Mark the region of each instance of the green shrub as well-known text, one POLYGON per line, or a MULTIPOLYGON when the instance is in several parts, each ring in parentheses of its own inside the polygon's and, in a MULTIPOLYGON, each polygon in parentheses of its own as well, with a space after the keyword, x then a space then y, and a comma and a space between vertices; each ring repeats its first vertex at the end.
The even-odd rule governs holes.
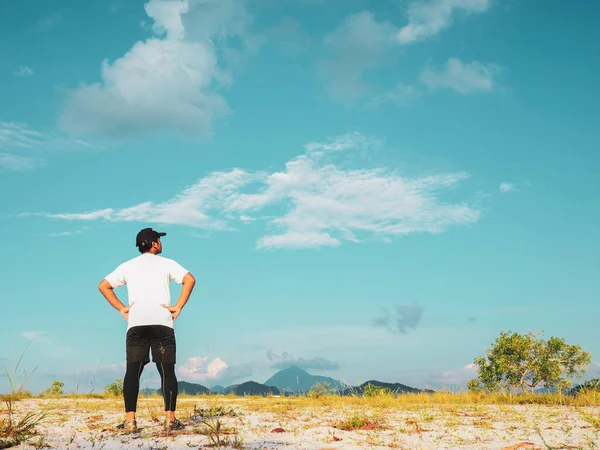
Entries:
POLYGON ((317 382, 312 386, 307 395, 310 398, 317 398, 321 397, 325 395, 333 395, 337 393, 336 389, 330 386, 330 383, 326 381, 322 383, 321 382, 317 382))
POLYGON ((123 395, 123 380, 120 378, 106 385, 104 392, 106 394, 114 396, 119 396, 123 395))
POLYGON ((48 396, 59 396, 64 394, 64 392, 62 388, 64 387, 64 383, 60 381, 56 380, 54 380, 51 386, 44 391, 44 394, 48 396))
POLYGON ((374 385, 370 383, 368 383, 365 387, 363 391, 363 396, 368 397, 383 396, 387 396, 392 395, 391 389, 383 387, 374 385))

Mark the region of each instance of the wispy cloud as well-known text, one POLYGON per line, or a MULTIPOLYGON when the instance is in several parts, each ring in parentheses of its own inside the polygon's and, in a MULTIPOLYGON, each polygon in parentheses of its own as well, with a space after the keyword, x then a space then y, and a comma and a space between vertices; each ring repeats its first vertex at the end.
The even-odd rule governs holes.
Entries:
POLYGON ((20 333, 20 336, 28 340, 32 341, 32 345, 39 345, 43 347, 46 352, 50 352, 56 356, 64 356, 68 355, 72 351, 71 347, 59 344, 55 341, 47 331, 34 330, 32 331, 24 331, 20 333))
POLYGON ((383 314, 379 317, 375 319, 374 324, 377 327, 383 327, 393 332, 408 333, 408 329, 415 329, 422 317, 424 308, 416 303, 412 305, 395 305, 391 313, 387 308, 383 308, 383 314))
POLYGON ((335 100, 346 101, 352 101, 362 96, 369 90, 364 80, 364 72, 379 66, 384 56, 389 58, 395 44, 394 35, 397 29, 394 25, 388 22, 378 22, 372 13, 364 11, 346 18, 345 22, 324 38, 324 45, 328 55, 319 62, 318 71, 322 80, 326 83, 330 97, 335 100))
POLYGON ((414 84, 398 83, 392 90, 378 95, 374 98, 372 103, 375 107, 385 103, 392 103, 401 106, 407 106, 411 104, 416 100, 422 96, 423 92, 420 86, 414 84))
POLYGON ((477 365, 470 363, 458 369, 454 369, 441 372, 434 373, 430 375, 431 381, 435 384, 445 388, 449 388, 453 387, 457 389, 466 387, 468 381, 477 377, 477 365))
POLYGON ((291 366, 295 366, 305 370, 315 369, 316 370, 335 370, 340 368, 340 365, 336 362, 320 357, 315 357, 307 359, 301 358, 294 358, 290 353, 286 352, 279 354, 275 353, 271 350, 267 350, 267 359, 271 367, 279 369, 283 369, 291 366))
POLYGON ((240 169, 212 173, 201 179, 170 200, 160 203, 146 202, 122 209, 108 208, 80 213, 35 213, 53 219, 93 221, 101 219, 111 221, 129 221, 185 225, 197 228, 220 230, 230 230, 250 222, 266 224, 268 232, 257 243, 258 248, 304 248, 340 245, 344 242, 357 242, 367 239, 380 239, 420 232, 439 233, 450 227, 471 224, 479 220, 480 210, 464 202, 450 203, 442 201, 441 196, 445 191, 452 190, 468 177, 464 172, 431 174, 412 177, 400 175, 396 170, 380 166, 373 168, 352 168, 347 162, 374 151, 382 143, 376 139, 369 139, 358 132, 338 137, 326 142, 307 144, 303 154, 287 162, 284 170, 272 173, 258 172, 251 173, 240 169), (260 213, 267 209, 280 211, 265 216, 260 213))
MULTIPOLYGON (((381 67, 394 61, 403 46, 433 37, 451 25, 457 12, 472 14, 485 12, 490 6, 491 0, 435 0, 426 2, 417 1, 410 4, 407 12, 408 24, 402 27, 387 21, 378 21, 372 12, 364 11, 347 17, 344 22, 324 38, 325 57, 321 59, 318 65, 318 74, 325 84, 331 98, 346 103, 352 103, 375 90, 365 80, 367 72, 381 67)), ((398 82, 395 87, 371 96, 370 104, 395 103, 404 107, 422 95, 422 83, 432 88, 448 87, 463 93, 482 91, 491 89, 498 67, 492 64, 473 63, 464 65, 457 59, 450 59, 444 72, 440 73, 427 69, 423 72, 419 81, 414 83, 398 82)))
POLYGON ((23 171, 32 170, 37 168, 42 167, 46 164, 45 160, 35 157, 20 156, 18 155, 7 153, 0 153, 0 167, 10 170, 15 171, 23 171))
POLYGON ((0 121, 0 150, 4 152, 0 154, 0 166, 7 169, 20 171, 33 169, 46 165, 46 161, 38 155, 42 154, 47 155, 67 151, 85 150, 94 148, 92 145, 82 140, 74 139, 60 135, 40 132, 33 129, 26 124, 15 122, 10 122, 0 121))
POLYGON ((83 231, 78 229, 79 230, 73 230, 69 231, 52 233, 48 233, 47 236, 52 237, 65 237, 74 235, 83 234, 83 231))
POLYGON ((217 89, 231 84, 231 60, 218 58, 224 54, 233 55, 236 51, 227 45, 229 38, 239 39, 244 45, 252 19, 242 2, 234 0, 179 1, 151 0, 145 4, 146 15, 153 21, 151 29, 156 35, 146 40, 135 43, 127 53, 113 62, 106 60, 101 65, 101 82, 82 86, 71 91, 59 121, 60 127, 74 134, 87 134, 113 138, 120 138, 158 132, 172 132, 192 137, 204 136, 211 133, 213 121, 229 113, 227 102, 217 89))
POLYGON ((23 77, 32 76, 34 73, 33 69, 27 66, 20 66, 19 68, 13 71, 13 75, 16 77, 23 77))
POLYGON ((496 64, 476 62, 464 63, 459 59, 455 58, 449 58, 444 67, 440 70, 429 68, 424 69, 420 77, 420 81, 433 90, 444 88, 452 89, 462 94, 471 94, 480 92, 491 91, 497 86, 497 77, 500 72, 500 68, 496 64))
POLYGON ((502 183, 501 183, 499 187, 499 191, 502 193, 506 193, 515 191, 516 190, 516 186, 514 183, 504 182, 502 183))
POLYGON ((55 11, 50 14, 42 19, 37 23, 42 27, 51 27, 62 21, 63 17, 63 12, 61 11, 55 11))
POLYGON ((4 122, 0 121, 0 148, 13 150, 18 149, 34 149, 48 143, 48 138, 43 134, 32 129, 25 124, 14 122, 4 122))
POLYGON ((305 31, 297 20, 287 17, 285 17, 276 25, 256 34, 253 38, 260 46, 271 44, 281 53, 286 56, 294 56, 303 53, 309 49, 312 43, 312 39, 309 33, 305 31))
POLYGON ((44 331, 25 331, 20 333, 21 337, 30 340, 36 339, 45 338, 45 337, 47 333, 44 331))
POLYGON ((425 67, 416 81, 410 84, 398 83, 391 91, 380 94, 373 99, 372 103, 375 107, 385 103, 393 103, 399 106, 409 106, 416 100, 422 97, 427 91, 434 92, 440 89, 451 89, 461 94, 466 95, 493 91, 498 87, 498 77, 501 72, 499 65, 491 63, 483 63, 475 61, 468 63, 463 63, 459 58, 449 58, 442 68, 425 67))
POLYGON ((405 44, 430 38, 436 35, 449 26, 453 21, 453 17, 456 12, 461 11, 468 13, 480 13, 486 11, 491 4, 491 0, 435 0, 431 1, 419 1, 411 3, 408 9, 408 15, 409 23, 398 31, 397 38, 401 44, 405 44))
MULTIPOLYGON (((215 172, 198 181, 170 200, 160 203, 146 202, 126 208, 120 209, 108 208, 89 212, 77 213, 42 214, 47 217, 56 219, 90 221, 101 219, 117 222, 148 222, 185 225, 198 228, 223 230, 230 229, 229 221, 235 220, 232 215, 225 213, 228 207, 240 194, 240 189, 253 180, 254 176, 242 170, 236 169, 227 172, 215 172)), ((244 222, 249 221, 245 217, 244 222)))

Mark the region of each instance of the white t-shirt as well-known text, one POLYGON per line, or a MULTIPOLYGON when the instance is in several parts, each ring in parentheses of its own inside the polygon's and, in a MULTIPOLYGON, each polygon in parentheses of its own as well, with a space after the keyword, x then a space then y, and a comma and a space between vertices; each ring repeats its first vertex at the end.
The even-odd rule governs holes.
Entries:
POLYGON ((173 260, 149 253, 145 253, 119 265, 114 271, 105 277, 113 288, 127 285, 130 310, 128 322, 128 330, 134 326, 147 325, 162 325, 174 328, 171 312, 161 305, 170 305, 170 294, 169 285, 171 280, 181 284, 188 271, 173 260))

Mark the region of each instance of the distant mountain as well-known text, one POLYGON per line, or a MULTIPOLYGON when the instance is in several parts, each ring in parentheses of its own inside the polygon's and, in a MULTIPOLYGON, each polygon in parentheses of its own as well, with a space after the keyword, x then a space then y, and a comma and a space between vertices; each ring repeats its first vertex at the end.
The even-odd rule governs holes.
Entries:
POLYGON ((583 389, 588 390, 600 390, 600 379, 596 378, 587 381, 582 384, 579 384, 574 386, 568 390, 567 395, 572 395, 574 396, 579 394, 583 389))
POLYGON ((227 388, 227 393, 233 392, 234 394, 239 396, 250 395, 268 395, 270 394, 277 395, 281 392, 275 387, 269 386, 252 381, 247 382, 243 383, 236 386, 227 388))
POLYGON ((355 387, 350 387, 342 391, 342 395, 355 395, 359 396, 364 394, 365 387, 370 384, 376 387, 381 388, 385 388, 389 389, 392 393, 397 394, 416 393, 425 392, 432 393, 435 391, 429 390, 423 390, 398 383, 390 383, 382 382, 375 380, 370 380, 360 385, 355 387))
POLYGON ((308 392, 317 383, 328 383, 330 388, 340 391, 348 386, 330 377, 312 375, 296 366, 291 366, 276 373, 264 383, 267 386, 273 386, 283 393, 297 393, 308 392))
MULTIPOLYGON (((178 394, 197 395, 209 394, 209 389, 202 385, 188 382, 184 381, 178 381, 178 394)), ((162 390, 160 387, 156 392, 160 395, 162 395, 162 390)))
MULTIPOLYGON (((185 381, 178 381, 178 392, 182 394, 193 395, 228 394, 232 393, 239 396, 250 395, 282 395, 304 394, 310 391, 317 382, 323 385, 328 384, 330 389, 342 395, 363 395, 365 388, 369 383, 377 387, 386 388, 397 394, 427 392, 432 394, 432 390, 422 390, 398 383, 387 383, 374 380, 367 381, 359 386, 353 387, 331 377, 313 375, 296 366, 291 366, 276 373, 263 384, 251 381, 226 387, 219 385, 208 388, 202 385, 185 381)), ((162 390, 145 388, 139 392, 143 395, 162 395, 162 390)))
POLYGON ((150 396, 155 394, 159 391, 157 389, 145 388, 140 390, 140 394, 142 395, 146 395, 150 396))
POLYGON ((220 385, 216 385, 209 389, 214 394, 224 394, 227 390, 228 388, 225 387, 220 385))

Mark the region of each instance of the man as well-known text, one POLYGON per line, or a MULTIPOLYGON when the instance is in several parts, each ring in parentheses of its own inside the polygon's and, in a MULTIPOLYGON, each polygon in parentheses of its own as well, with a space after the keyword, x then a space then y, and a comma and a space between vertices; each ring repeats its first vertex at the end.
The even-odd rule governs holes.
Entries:
POLYGON ((123 384, 123 389, 126 418, 117 428, 126 431, 137 431, 137 423, 135 418, 141 373, 145 365, 150 362, 148 351, 152 350, 152 360, 156 365, 160 376, 165 408, 165 431, 183 429, 183 425, 175 416, 177 393, 177 379, 175 374, 176 352, 176 343, 174 331, 174 322, 180 314, 190 295, 195 284, 195 278, 185 269, 173 260, 159 256, 162 251, 162 243, 160 238, 167 234, 150 228, 144 228, 136 235, 136 244, 141 255, 124 262, 102 280, 98 287, 103 295, 128 323, 126 338, 126 358, 127 366, 123 384), (171 280, 183 285, 179 298, 175 305, 171 306, 169 284, 171 280), (115 295, 114 289, 127 284, 129 306, 125 306, 115 295))

